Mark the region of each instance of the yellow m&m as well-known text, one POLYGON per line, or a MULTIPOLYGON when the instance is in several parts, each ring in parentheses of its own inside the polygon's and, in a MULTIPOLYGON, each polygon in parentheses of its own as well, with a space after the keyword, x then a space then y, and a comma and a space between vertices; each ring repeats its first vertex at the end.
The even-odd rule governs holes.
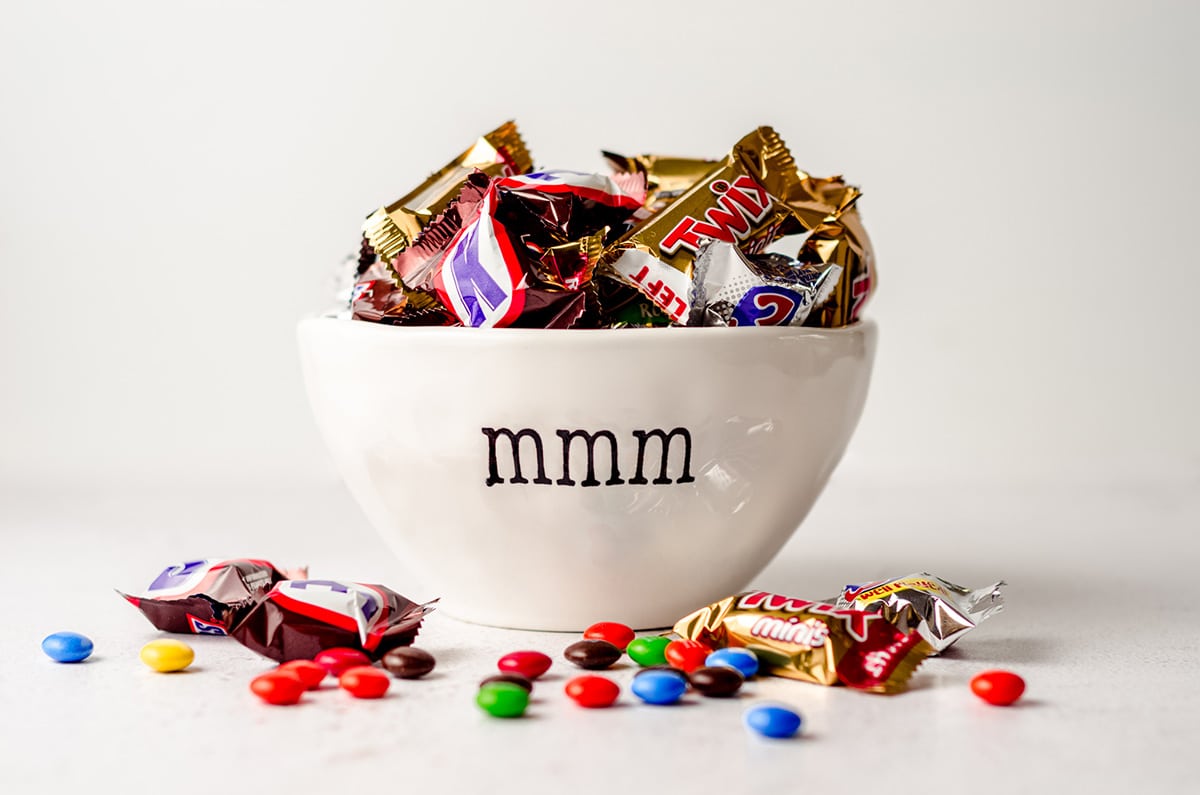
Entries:
POLYGON ((140 651, 140 660, 155 671, 167 673, 180 671, 188 667, 194 661, 194 653, 191 647, 181 641, 170 639, 162 639, 148 642, 140 651))

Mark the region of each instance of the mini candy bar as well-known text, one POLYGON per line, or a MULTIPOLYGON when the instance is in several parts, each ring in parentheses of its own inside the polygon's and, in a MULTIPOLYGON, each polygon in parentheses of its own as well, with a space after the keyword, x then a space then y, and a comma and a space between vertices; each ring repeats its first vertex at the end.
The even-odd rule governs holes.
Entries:
POLYGON ((693 186, 709 172, 718 165, 717 161, 709 160, 666 157, 655 155, 626 156, 604 151, 603 155, 618 176, 631 175, 643 175, 645 182, 645 208, 652 213, 662 209, 693 186))
POLYGON ((921 573, 899 578, 860 585, 848 585, 835 601, 837 607, 878 613, 902 632, 916 632, 939 653, 948 648, 979 623, 1003 609, 1002 581, 981 589, 971 590, 925 573, 921 573))
POLYGON ((693 263, 703 243, 711 238, 736 244, 745 251, 758 251, 772 241, 785 221, 792 220, 791 211, 777 198, 794 192, 798 174, 792 156, 774 130, 762 126, 739 141, 729 155, 684 194, 622 238, 611 258, 610 267, 616 275, 645 293, 674 323, 685 324, 690 310, 689 299, 693 263))
POLYGON ((456 319, 431 292, 420 290, 411 290, 397 286, 389 279, 370 279, 356 283, 351 300, 351 311, 354 319, 398 325, 429 326, 442 326, 459 325, 456 319))
POLYGON ((841 266, 829 265, 819 269, 780 254, 763 254, 748 258, 729 242, 711 241, 704 246, 696 261, 693 279, 689 325, 757 326, 802 325, 813 308, 827 299, 837 283, 841 266))
POLYGON ((835 327, 847 325, 857 320, 875 282, 873 250, 856 208, 861 192, 858 188, 845 184, 841 177, 817 178, 799 171, 799 178, 785 200, 799 226, 783 230, 783 235, 798 231, 807 234, 796 258, 811 265, 838 265, 842 267, 843 275, 828 301, 810 315, 808 325, 835 327))
POLYGON ((374 661, 392 649, 412 644, 417 634, 424 615, 431 611, 434 603, 416 604, 384 586, 333 580, 285 580, 275 584, 263 599, 242 614, 228 631, 233 638, 253 651, 280 662, 298 659, 311 659, 323 650, 333 648, 360 649, 374 661))
POLYGON ((426 223, 443 210, 456 195, 466 178, 477 169, 491 176, 526 173, 532 169, 532 160, 514 122, 509 121, 481 138, 470 148, 432 175, 412 192, 371 214, 363 224, 363 232, 380 258, 388 261, 413 241, 426 223))
POLYGON ((253 603, 275 584, 286 579, 286 575, 267 561, 252 559, 214 559, 191 561, 169 566, 161 572, 141 595, 119 594, 142 612, 155 627, 163 631, 179 633, 226 635, 229 617, 253 603))
POLYGON ((916 631, 902 632, 877 613, 840 608, 832 605, 761 592, 748 592, 723 599, 677 621, 673 632, 713 647, 748 647, 761 659, 763 672, 824 685, 842 684, 855 689, 892 694, 903 690, 910 676, 932 650, 916 631))

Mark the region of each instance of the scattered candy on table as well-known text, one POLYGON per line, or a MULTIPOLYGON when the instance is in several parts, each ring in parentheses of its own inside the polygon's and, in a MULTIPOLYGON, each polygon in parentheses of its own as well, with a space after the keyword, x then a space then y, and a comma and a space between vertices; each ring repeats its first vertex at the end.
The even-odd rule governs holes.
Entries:
POLYGON ((166 673, 181 671, 189 666, 194 661, 194 651, 186 644, 180 641, 172 639, 158 639, 145 644, 140 651, 139 655, 142 662, 157 672, 166 673))
POLYGON ((689 673, 688 680, 692 688, 702 695, 710 697, 730 697, 736 694, 742 686, 744 678, 737 669, 727 666, 699 667, 689 673))
POLYGON ((550 657, 543 653, 535 651, 522 650, 509 653, 501 657, 496 664, 499 670, 506 673, 517 673, 529 679, 535 679, 543 674, 550 668, 552 661, 550 657))
POLYGON ((1016 674, 1008 671, 1000 670, 989 670, 981 673, 972 678, 970 684, 971 690, 980 698, 989 704, 997 706, 1008 706, 1016 702, 1022 695, 1026 686, 1024 680, 1016 674))
POLYGON ((585 675, 569 680, 564 689, 565 693, 580 706, 590 708, 602 708, 611 706, 619 697, 620 687, 616 682, 601 676, 593 675, 585 675))
POLYGON ((294 660, 280 664, 276 670, 291 673, 297 676, 309 690, 317 689, 328 675, 325 667, 311 660, 294 660))
POLYGON ((595 639, 608 641, 623 652, 631 641, 636 637, 634 630, 627 625, 616 622, 598 622, 588 627, 583 633, 584 639, 595 639))
POLYGON ((667 664, 665 649, 671 642, 670 638, 663 636, 636 638, 627 645, 626 652, 631 660, 644 667, 667 664))
POLYGON ((647 704, 656 705, 669 705, 678 702, 687 690, 688 685, 682 674, 665 671, 652 671, 643 673, 634 678, 631 687, 632 692, 647 704))
POLYGON ((338 680, 339 686, 356 698, 365 699, 375 699, 383 697, 387 692, 390 686, 391 678, 387 673, 368 665, 352 667, 342 672, 338 680))
POLYGON ((313 658, 314 662, 323 667, 330 676, 339 677, 346 670, 353 667, 371 665, 371 660, 364 652, 350 648, 335 647, 321 651, 313 658))
POLYGON ((758 674, 759 662, 757 657, 751 650, 740 648, 724 648, 712 652, 705 660, 705 665, 710 667, 717 666, 724 666, 731 667, 739 671, 746 680, 758 674))
POLYGON ((747 710, 744 716, 745 725, 762 736, 773 738, 788 738, 794 736, 800 729, 802 721, 801 716, 796 712, 785 707, 769 705, 754 706, 747 710))
POLYGON ((529 702, 529 692, 518 685, 506 682, 491 682, 482 686, 477 693, 476 700, 478 706, 493 717, 507 718, 518 717, 524 714, 529 702))
POLYGON ((294 669, 290 670, 280 668, 258 676, 251 680, 250 688, 253 693, 266 703, 274 705, 292 705, 298 703, 306 690, 311 689, 294 669))
POLYGON ((53 660, 60 663, 76 663, 85 660, 92 654, 94 646, 92 641, 87 637, 78 633, 65 631, 53 633, 42 640, 41 647, 44 653, 53 660))
POLYGON ((579 667, 589 670, 608 669, 619 660, 622 655, 622 650, 609 641, 598 639, 585 639, 569 645, 564 651, 564 657, 579 667))
POLYGON ((694 640, 677 640, 669 642, 664 650, 664 656, 669 664, 687 673, 705 665, 705 661, 712 650, 704 644, 694 640))
POLYGON ((409 646, 394 649, 386 653, 381 660, 384 667, 394 676, 401 679, 414 679, 422 677, 429 673, 435 668, 436 661, 433 655, 422 649, 409 646))

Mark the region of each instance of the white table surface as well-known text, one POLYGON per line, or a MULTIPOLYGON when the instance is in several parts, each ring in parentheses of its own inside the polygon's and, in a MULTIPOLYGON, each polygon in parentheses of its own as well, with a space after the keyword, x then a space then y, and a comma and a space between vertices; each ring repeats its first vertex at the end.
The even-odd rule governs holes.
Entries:
MULTIPOLYGON (((625 692, 617 709, 577 709, 560 690, 573 671, 559 655, 574 636, 499 630, 459 623, 438 612, 428 618, 417 643, 438 656, 438 669, 425 680, 401 682, 380 702, 356 701, 335 689, 312 694, 297 708, 266 707, 249 694, 247 682, 271 664, 226 638, 195 637, 196 663, 183 675, 155 675, 136 659, 141 644, 161 636, 111 589, 140 589, 168 562, 222 554, 261 556, 283 565, 309 563, 313 575, 382 582, 413 598, 428 599, 416 576, 387 553, 340 486, 103 494, 64 487, 0 492, 4 625, 0 633, 0 792, 85 791, 219 792, 348 790, 375 787, 414 792, 808 791, 1119 792, 1196 791, 1190 756, 1200 744, 1200 625, 1194 593, 1200 491, 1195 483, 1037 485, 880 483, 838 474, 802 530, 754 585, 801 597, 825 597, 846 582, 925 570, 972 586, 1006 578, 1008 607, 943 657, 926 662, 904 695, 885 697, 776 679, 753 680, 735 701, 689 699, 683 707, 640 706, 625 692), (487 718, 472 703, 476 685, 503 651, 540 648, 559 660, 537 688, 527 718, 507 721, 487 718), (749 734, 740 723, 746 706, 768 698, 796 706, 807 720, 802 739, 772 742, 749 734), (1026 698, 1014 708, 989 708, 968 691, 971 675, 992 666, 1013 669, 1028 681, 1026 698), (95 639, 96 653, 84 665, 55 665, 38 648, 44 634, 77 630, 95 639)), ((627 663, 612 674, 624 686, 634 672, 627 663)))

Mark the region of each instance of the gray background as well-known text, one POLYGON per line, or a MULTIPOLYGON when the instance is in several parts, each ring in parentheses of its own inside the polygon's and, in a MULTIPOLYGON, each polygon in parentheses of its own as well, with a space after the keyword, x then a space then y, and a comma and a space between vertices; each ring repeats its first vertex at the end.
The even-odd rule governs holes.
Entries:
POLYGON ((601 148, 716 157, 758 123, 774 124, 809 171, 845 174, 865 189, 862 209, 880 261, 879 289, 868 310, 883 331, 873 390, 843 471, 881 478, 1194 479, 1200 471, 1194 305, 1200 284, 1192 235, 1198 168, 1196 5, 1183 3, 1016 3, 613 3, 600 7, 571 3, 345 3, 338 7, 250 3, 7 4, 0 32, 0 373, 0 477, 14 485, 42 481, 126 487, 181 483, 330 483, 336 478, 309 418, 293 343, 296 319, 326 307, 331 266, 355 246, 362 215, 399 195, 495 124, 516 117, 540 165, 593 170, 601 148))

